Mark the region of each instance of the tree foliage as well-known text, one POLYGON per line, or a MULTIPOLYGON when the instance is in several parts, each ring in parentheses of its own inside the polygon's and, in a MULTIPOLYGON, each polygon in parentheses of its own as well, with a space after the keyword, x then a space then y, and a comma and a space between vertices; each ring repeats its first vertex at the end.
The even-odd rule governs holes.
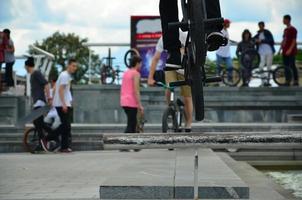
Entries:
MULTIPOLYGON (((88 42, 88 38, 81 38, 73 33, 64 34, 66 33, 55 32, 55 33, 48 37, 44 39, 40 42, 36 41, 34 45, 46 51, 55 55, 55 60, 54 69, 52 69, 50 76, 51 77, 55 76, 58 72, 65 70, 68 60, 72 58, 76 59, 78 63, 78 70, 74 77, 76 83, 84 84, 88 82, 89 76, 89 48, 83 44, 88 42)), ((100 64, 100 60, 98 55, 92 53, 91 58, 91 72, 93 75, 100 64)))

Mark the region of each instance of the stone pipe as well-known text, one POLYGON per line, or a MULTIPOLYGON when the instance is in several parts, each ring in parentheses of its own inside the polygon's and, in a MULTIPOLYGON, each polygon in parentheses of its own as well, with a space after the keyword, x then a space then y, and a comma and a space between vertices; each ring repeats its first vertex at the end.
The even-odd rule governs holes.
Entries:
POLYGON ((302 133, 296 133, 266 133, 244 134, 225 134, 214 133, 208 134, 195 133, 185 134, 129 134, 107 135, 103 135, 102 140, 104 150, 133 149, 156 149, 179 148, 225 148, 229 149, 250 148, 252 149, 257 148, 275 148, 280 149, 285 148, 302 149, 302 133))

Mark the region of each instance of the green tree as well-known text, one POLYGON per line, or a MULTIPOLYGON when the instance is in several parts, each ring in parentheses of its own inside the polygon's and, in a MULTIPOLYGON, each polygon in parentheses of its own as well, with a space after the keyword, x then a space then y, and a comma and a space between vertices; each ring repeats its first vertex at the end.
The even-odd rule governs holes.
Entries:
MULTIPOLYGON (((34 45, 46 51, 55 55, 55 60, 54 65, 55 69, 52 69, 50 76, 51 78, 55 76, 58 72, 63 71, 66 67, 68 60, 72 58, 76 59, 78 63, 78 70, 74 77, 76 83, 85 84, 89 81, 89 48, 83 44, 87 43, 88 39, 86 38, 83 39, 73 33, 64 34, 66 33, 55 32, 55 33, 48 37, 44 39, 40 42, 36 41, 34 45)), ((98 55, 92 53, 91 58, 91 73, 94 75, 96 71, 100 64, 100 60, 98 55)), ((29 53, 32 53, 31 49, 29 53)))

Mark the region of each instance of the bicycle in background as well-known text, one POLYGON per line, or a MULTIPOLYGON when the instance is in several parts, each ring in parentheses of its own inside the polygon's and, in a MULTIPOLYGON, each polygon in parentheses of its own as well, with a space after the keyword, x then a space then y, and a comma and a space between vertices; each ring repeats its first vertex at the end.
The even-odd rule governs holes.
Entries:
POLYGON ((111 50, 109 47, 108 53, 108 57, 106 57, 101 60, 102 62, 100 70, 101 79, 101 83, 105 85, 112 84, 114 84, 116 80, 118 85, 119 84, 120 84, 121 77, 120 74, 124 71, 121 71, 119 66, 116 66, 116 69, 114 69, 113 64, 113 60, 117 58, 111 56, 111 50), (104 62, 105 61, 107 62, 104 62))

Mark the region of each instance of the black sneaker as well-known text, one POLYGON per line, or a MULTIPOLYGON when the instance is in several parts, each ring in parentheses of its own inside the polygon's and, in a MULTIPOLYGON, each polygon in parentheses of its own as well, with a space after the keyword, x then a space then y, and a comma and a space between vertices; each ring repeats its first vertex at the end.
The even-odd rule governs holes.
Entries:
POLYGON ((214 51, 218 50, 220 46, 226 46, 228 43, 228 39, 224 37, 224 35, 222 33, 218 32, 212 32, 212 33, 208 35, 207 40, 208 47, 208 51, 214 51))
POLYGON ((168 58, 166 64, 166 66, 164 70, 167 71, 173 71, 178 70, 182 68, 181 63, 181 55, 180 51, 173 51, 169 53, 168 58))
POLYGON ((264 83, 264 85, 262 86, 267 87, 271 87, 271 84, 269 83, 264 83))
POLYGON ((185 132, 187 133, 191 133, 192 132, 191 128, 185 128, 185 132))

